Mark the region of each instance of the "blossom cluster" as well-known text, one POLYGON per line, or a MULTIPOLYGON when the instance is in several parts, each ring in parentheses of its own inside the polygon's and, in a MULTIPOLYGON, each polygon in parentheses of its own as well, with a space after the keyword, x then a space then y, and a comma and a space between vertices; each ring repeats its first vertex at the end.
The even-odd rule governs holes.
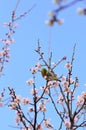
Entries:
POLYGON ((34 74, 38 72, 41 67, 41 64, 39 63, 37 63, 34 68, 30 68, 31 73, 34 74))
MULTIPOLYGON (((66 62, 67 58, 65 56, 60 60, 53 65, 52 66, 52 57, 49 57, 50 62, 44 58, 44 54, 45 53, 41 52, 41 48, 39 44, 38 47, 36 50, 36 53, 40 56, 39 61, 34 67, 30 68, 30 71, 33 77, 27 80, 26 83, 30 92, 31 96, 22 97, 22 96, 16 94, 15 90, 13 88, 9 87, 8 88, 10 97, 7 99, 10 100, 6 103, 10 109, 16 111, 15 123, 16 123, 21 130, 40 130, 49 129, 53 130, 54 129, 58 129, 53 125, 53 121, 49 119, 51 118, 52 119, 51 113, 49 114, 48 114, 50 111, 55 111, 55 118, 57 118, 58 116, 62 123, 56 126, 62 129, 63 129, 63 123, 66 129, 77 129, 81 127, 85 127, 86 123, 86 119, 82 120, 82 119, 84 116, 84 111, 86 107, 86 92, 82 92, 81 95, 76 98, 75 95, 76 90, 77 90, 77 92, 80 87, 78 78, 76 75, 74 79, 73 76, 73 67, 75 50, 75 46, 74 45, 72 57, 71 61, 67 61, 66 62), (67 73, 63 75, 63 74, 59 76, 59 71, 57 74, 55 70, 54 70, 62 61, 66 61, 65 65, 64 63, 64 69, 65 67, 67 73), (42 76, 41 71, 44 66, 48 69, 52 77, 52 74, 55 74, 53 75, 58 77, 56 78, 49 78, 49 79, 42 76), (40 78, 39 83, 37 83, 35 79, 37 79, 37 74, 39 75, 38 78, 40 78), (49 106, 50 104, 50 110, 49 110, 48 104, 49 106), (47 118, 47 113, 49 116, 47 118), (75 106, 73 109, 73 105, 75 106), (48 63, 50 63, 51 61, 51 64, 48 63), (41 82, 41 87, 40 85, 41 82), (44 83, 43 81, 44 79, 44 83)), ((0 97, 0 106, 3 106, 3 104, 2 100, 3 94, 1 94, 0 97)), ((49 75, 48 70, 47 72, 47 78, 49 75)))
MULTIPOLYGON (((61 10, 67 9, 69 7, 81 1, 79 0, 74 0, 70 1, 66 0, 52 0, 53 3, 57 5, 57 8, 54 10, 49 12, 48 14, 50 18, 50 20, 45 21, 45 25, 46 24, 50 26, 53 26, 55 24, 53 23, 58 23, 58 25, 62 25, 64 23, 64 19, 59 19, 58 16, 59 12, 61 12, 61 10)), ((83 15, 85 16, 86 14, 86 8, 78 8, 77 10, 78 14, 83 15)), ((80 2, 85 2, 83 0, 80 2)))
POLYGON ((6 38, 2 38, 0 41, 0 45, 2 43, 3 44, 1 49, 0 52, 0 75, 2 75, 2 72, 5 66, 5 62, 9 62, 10 56, 9 52, 10 54, 10 50, 9 46, 14 43, 14 38, 13 40, 12 36, 15 32, 15 29, 19 26, 16 24, 14 24, 14 20, 15 16, 14 12, 12 12, 12 17, 11 21, 7 23, 5 21, 3 24, 4 27, 8 27, 8 32, 5 34, 6 38))
MULTIPOLYGON (((33 98, 31 99, 27 97, 28 98, 24 98, 20 96, 16 95, 15 91, 13 89, 9 89, 12 98, 11 103, 9 106, 10 108, 17 111, 15 121, 17 125, 22 124, 22 130, 31 130, 35 129, 39 130, 50 129, 55 129, 51 122, 50 118, 47 118, 46 115, 48 111, 49 113, 48 107, 48 103, 53 107, 56 112, 55 116, 59 116, 59 117, 63 123, 67 130, 68 129, 77 129, 80 127, 85 127, 86 123, 86 121, 81 120, 79 119, 82 118, 84 115, 84 111, 86 104, 86 92, 82 92, 81 96, 78 96, 76 101, 75 93, 76 89, 77 89, 80 87, 78 79, 78 77, 72 78, 73 63, 74 61, 75 46, 74 45, 73 51, 73 55, 71 61, 72 62, 66 62, 64 66, 67 71, 67 75, 56 76, 60 79, 58 80, 48 80, 44 78, 45 82, 42 87, 37 87, 35 80, 34 80, 36 76, 35 74, 37 73, 41 74, 41 70, 43 65, 45 65, 47 68, 50 67, 46 60, 44 59, 43 54, 39 48, 38 46, 38 49, 36 51, 39 55, 41 58, 40 64, 39 62, 35 65, 36 66, 30 69, 30 70, 33 76, 34 77, 26 81, 27 85, 29 86, 30 92, 33 98), (29 117, 24 114, 24 110, 22 109, 22 105, 27 106, 27 112, 29 115, 29 117), (75 104, 75 109, 73 108, 73 104, 75 104), (41 115, 41 119, 37 118, 41 115)), ((59 62, 54 65, 56 66, 51 66, 54 72, 54 68, 57 67, 58 64, 67 59, 63 58, 59 62)), ((59 127, 62 129, 62 125, 61 123, 59 127)), ((39 81, 42 83, 42 80, 39 81)))
POLYGON ((86 103, 86 92, 82 92, 81 96, 78 96, 77 99, 76 105, 79 106, 80 106, 85 103, 86 103))

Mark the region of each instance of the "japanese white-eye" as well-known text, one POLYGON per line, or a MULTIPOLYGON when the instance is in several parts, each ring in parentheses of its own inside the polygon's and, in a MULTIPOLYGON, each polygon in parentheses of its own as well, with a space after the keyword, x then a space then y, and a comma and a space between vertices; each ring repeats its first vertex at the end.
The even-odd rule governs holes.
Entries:
POLYGON ((52 80, 58 80, 58 79, 57 75, 53 72, 50 72, 52 71, 45 69, 47 68, 42 68, 41 73, 43 77, 44 78, 49 81, 52 80))

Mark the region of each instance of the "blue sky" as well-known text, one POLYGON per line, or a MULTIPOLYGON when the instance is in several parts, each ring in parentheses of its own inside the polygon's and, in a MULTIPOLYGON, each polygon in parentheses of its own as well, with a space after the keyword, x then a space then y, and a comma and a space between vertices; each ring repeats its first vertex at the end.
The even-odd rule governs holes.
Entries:
MULTIPOLYGON (((51 44, 51 50, 53 53, 53 61, 57 61, 64 56, 67 56, 67 61, 69 61, 71 57, 74 44, 76 43, 76 49, 74 67, 74 75, 79 77, 80 84, 80 88, 77 94, 78 96, 81 92, 82 91, 86 91, 86 87, 83 86, 86 82, 86 77, 85 73, 86 67, 86 61, 85 57, 86 49, 86 26, 85 28, 86 22, 86 16, 79 16, 77 13, 77 8, 80 7, 85 7, 86 5, 81 3, 80 2, 72 7, 68 8, 68 9, 63 11, 59 14, 59 18, 63 18, 64 19, 64 23, 61 27, 57 24, 56 23, 53 27, 49 27, 44 24, 45 20, 49 19, 48 15, 48 11, 52 11, 50 10, 57 8, 55 7, 57 6, 52 4, 52 0, 51 1, 45 0, 41 1, 39 0, 29 1, 21 0, 17 10, 16 15, 19 15, 30 8, 36 3, 36 7, 26 16, 20 20, 16 21, 19 25, 14 36, 12 37, 15 39, 15 43, 10 47, 11 51, 11 53, 10 51, 11 57, 10 62, 5 65, 4 74, 6 75, 1 77, 1 82, 0 91, 5 87, 9 85, 15 88, 16 92, 20 95, 24 96, 29 95, 29 90, 26 85, 26 80, 27 80, 32 77, 31 73, 28 70, 38 62, 37 57, 38 59, 38 55, 35 53, 34 49, 36 49, 37 45, 37 40, 40 39, 40 42, 42 46, 42 48, 45 52, 45 56, 48 57, 49 35, 51 31, 51 36, 50 40, 51 44)), ((3 28, 3 22, 9 22, 11 17, 11 12, 15 7, 17 0, 10 0, 12 1, 6 0, 4 0, 0 2, 0 39, 5 37, 5 33, 7 32, 7 28, 3 28)), ((15 126, 14 121, 15 116, 15 112, 10 110, 6 107, 3 108, 0 108, 0 115, 1 119, 0 128, 4 130, 11 130, 13 129, 7 125, 13 124, 13 126, 15 126)), ((56 70, 61 72, 58 73, 65 73, 64 68, 65 63, 61 64, 61 68, 59 67, 60 70, 56 70)))

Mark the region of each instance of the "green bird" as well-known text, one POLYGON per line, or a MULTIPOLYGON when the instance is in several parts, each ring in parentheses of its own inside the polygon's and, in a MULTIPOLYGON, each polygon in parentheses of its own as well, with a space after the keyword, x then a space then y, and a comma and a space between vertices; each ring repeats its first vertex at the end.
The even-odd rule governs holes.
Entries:
POLYGON ((59 81, 57 76, 54 72, 50 72, 52 71, 45 69, 47 68, 42 68, 41 73, 43 77, 44 78, 49 81, 52 80, 58 80, 59 81))

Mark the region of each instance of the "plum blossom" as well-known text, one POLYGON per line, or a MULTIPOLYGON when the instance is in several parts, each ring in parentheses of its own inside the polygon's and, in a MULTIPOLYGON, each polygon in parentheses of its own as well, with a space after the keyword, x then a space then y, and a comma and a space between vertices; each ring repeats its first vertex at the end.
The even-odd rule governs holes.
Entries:
POLYGON ((28 109, 31 113, 32 111, 33 113, 34 109, 33 107, 29 107, 28 109))
POLYGON ((38 94, 38 90, 35 88, 33 89, 31 89, 30 92, 32 95, 38 94))
POLYGON ((19 124, 20 122, 20 117, 18 115, 15 119, 16 124, 19 124))
POLYGON ((62 76, 61 80, 64 81, 66 80, 66 77, 64 76, 62 76))
POLYGON ((86 92, 82 92, 81 97, 82 95, 82 98, 86 100, 86 92))
POLYGON ((65 120, 64 123, 67 128, 70 128, 71 124, 68 120, 65 120))
POLYGON ((72 66, 70 62, 68 62, 65 64, 65 68, 70 69, 72 66))
MULTIPOLYGON (((7 44, 5 45, 9 45, 13 43, 14 43, 14 39, 1 39, 0 42, 7 44)), ((8 35, 10 35, 9 33, 8 35)))
POLYGON ((53 129, 53 126, 50 125, 50 121, 52 121, 50 119, 46 119, 45 121, 44 119, 44 124, 46 128, 51 129, 53 129))
POLYGON ((50 124, 50 119, 46 119, 48 120, 44 120, 44 122, 45 126, 49 124, 50 124))
POLYGON ((47 110, 45 106, 42 105, 44 104, 39 104, 38 109, 39 110, 42 112, 46 112, 46 110, 47 110))
POLYGON ((83 104, 84 102, 84 100, 82 96, 78 96, 77 99, 76 105, 79 106, 83 104))
POLYGON ((46 112, 47 111, 46 107, 44 107, 40 110, 43 112, 46 112))
POLYGON ((17 28, 18 26, 18 24, 16 24, 12 26, 14 27, 12 28, 17 28))
POLYGON ((23 98, 19 95, 16 95, 16 100, 15 98, 16 101, 14 102, 20 103, 22 99, 23 98))
POLYGON ((35 66, 35 67, 30 68, 31 73, 34 74, 38 72, 41 66, 40 62, 39 64, 38 62, 35 66))
POLYGON ((61 95, 59 95, 57 103, 58 103, 62 104, 64 100, 63 96, 61 95))
POLYGON ((41 124, 37 126, 37 130, 43 130, 43 128, 41 124))
POLYGON ((41 64, 39 62, 34 66, 37 67, 39 70, 41 68, 41 64))
POLYGON ((44 94, 49 94, 49 91, 47 87, 46 86, 42 86, 41 89, 46 93, 44 94))
POLYGON ((30 70, 32 74, 35 74, 38 70, 38 68, 31 68, 30 70))
POLYGON ((48 86, 50 86, 52 88, 57 87, 55 86, 59 86, 59 81, 50 81, 48 82, 48 86))
POLYGON ((80 96, 78 96, 77 99, 76 105, 78 106, 84 102, 83 98, 80 96))
POLYGON ((68 81, 64 81, 62 84, 62 86, 67 87, 68 87, 69 84, 68 81))
POLYGON ((34 80, 32 78, 26 81, 27 86, 29 86, 34 83, 34 80))
POLYGON ((79 113, 76 117, 75 115, 74 122, 77 123, 80 118, 80 117, 79 113))
POLYGON ((58 21, 57 19, 57 23, 60 25, 61 25, 65 22, 64 21, 63 19, 59 19, 58 21))
POLYGON ((64 92, 70 92, 70 88, 69 87, 65 87, 64 90, 64 92))
POLYGON ((28 98, 23 98, 22 101, 24 105, 26 105, 30 103, 30 99, 28 98))
POLYGON ((46 102, 45 101, 41 101, 43 102, 39 103, 38 107, 38 111, 39 110, 43 112, 46 112, 46 106, 45 108, 46 102))
POLYGON ((18 104, 13 102, 13 104, 12 102, 9 106, 12 110, 16 110, 16 108, 18 104))

